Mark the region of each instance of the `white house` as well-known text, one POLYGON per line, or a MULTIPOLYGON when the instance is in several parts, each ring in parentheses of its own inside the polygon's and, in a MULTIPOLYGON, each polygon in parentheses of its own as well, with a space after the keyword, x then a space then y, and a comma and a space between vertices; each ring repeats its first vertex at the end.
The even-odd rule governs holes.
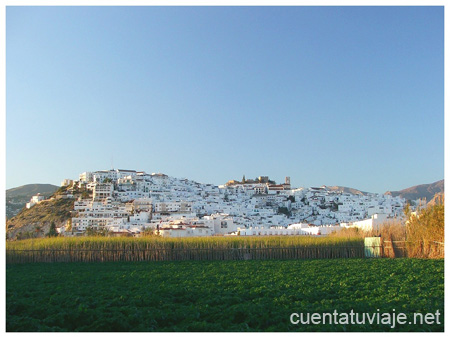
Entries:
POLYGON ((382 224, 387 222, 388 219, 386 214, 374 214, 369 218, 364 220, 353 222, 348 225, 348 227, 356 227, 364 231, 379 231, 382 224))
POLYGON ((32 197, 28 203, 26 204, 26 208, 29 209, 33 206, 45 200, 45 197, 40 195, 40 193, 39 193, 36 195, 32 196, 32 197))
POLYGON ((71 179, 64 179, 61 183, 60 187, 61 185, 61 187, 65 186, 69 186, 73 184, 74 181, 71 179))

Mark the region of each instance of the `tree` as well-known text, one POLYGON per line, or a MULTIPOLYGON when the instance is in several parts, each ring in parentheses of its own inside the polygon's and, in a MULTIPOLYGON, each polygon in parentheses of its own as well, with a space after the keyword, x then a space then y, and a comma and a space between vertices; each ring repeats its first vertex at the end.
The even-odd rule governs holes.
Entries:
POLYGON ((154 237, 158 236, 157 231, 159 232, 159 230, 154 231, 156 230, 149 228, 141 232, 141 236, 146 237, 154 237))
POLYGON ((35 234, 36 232, 35 236, 39 236, 39 235, 41 231, 42 230, 40 226, 35 226, 35 234))
POLYGON ((58 236, 58 234, 56 230, 56 226, 54 222, 52 222, 50 226, 49 232, 47 233, 47 237, 54 237, 58 236))
POLYGON ((289 211, 287 207, 279 207, 278 210, 278 214, 284 214, 289 217, 291 216, 291 212, 289 211))
POLYGON ((109 230, 105 228, 98 228, 90 226, 92 227, 86 227, 86 235, 89 236, 94 236, 105 237, 109 235, 109 230))

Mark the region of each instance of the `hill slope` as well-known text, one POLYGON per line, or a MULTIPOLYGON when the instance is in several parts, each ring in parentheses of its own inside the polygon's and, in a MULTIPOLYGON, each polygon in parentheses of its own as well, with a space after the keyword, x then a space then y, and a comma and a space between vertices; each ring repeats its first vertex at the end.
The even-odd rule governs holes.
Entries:
POLYGON ((42 195, 47 196, 45 195, 51 196, 59 187, 55 185, 49 184, 28 184, 22 186, 13 188, 6 190, 6 197, 29 196, 29 199, 30 198, 38 193, 42 195))
POLYGON ((55 198, 53 199, 44 201, 28 209, 23 209, 15 216, 6 221, 6 233, 8 239, 19 239, 37 237, 44 237, 47 232, 49 231, 51 223, 54 222, 57 228, 65 224, 70 219, 74 204, 74 199, 55 198))
POLYGON ((51 196, 59 187, 54 185, 48 184, 30 184, 6 190, 6 216, 8 219, 18 214, 21 209, 25 207, 26 203, 31 199, 31 197, 39 193, 47 198, 51 196))
POLYGON ((436 194, 440 194, 444 193, 444 180, 442 180, 429 184, 424 184, 418 185, 411 187, 398 191, 387 191, 384 195, 391 195, 394 197, 399 196, 408 200, 415 200, 421 198, 426 198, 428 202, 433 199, 436 194))

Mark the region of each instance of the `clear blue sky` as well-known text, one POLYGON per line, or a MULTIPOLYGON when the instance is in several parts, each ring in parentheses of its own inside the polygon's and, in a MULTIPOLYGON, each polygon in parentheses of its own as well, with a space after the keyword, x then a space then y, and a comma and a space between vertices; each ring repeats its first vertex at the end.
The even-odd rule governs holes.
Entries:
POLYGON ((230 179, 253 178, 264 174, 280 182, 289 175, 294 186, 342 185, 373 192, 402 189, 413 185, 434 182, 444 177, 444 7, 61 7, 8 7, 6 13, 6 159, 6 188, 32 183, 58 183, 65 178, 78 178, 78 173, 110 168, 112 157, 115 168, 160 172, 205 183, 223 184, 230 179))

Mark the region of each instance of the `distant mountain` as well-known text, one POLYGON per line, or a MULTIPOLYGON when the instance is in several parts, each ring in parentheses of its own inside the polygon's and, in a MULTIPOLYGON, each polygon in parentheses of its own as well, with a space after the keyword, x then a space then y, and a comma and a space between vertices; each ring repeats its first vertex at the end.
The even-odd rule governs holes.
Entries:
POLYGON ((6 190, 6 197, 29 196, 29 199, 30 198, 38 193, 42 195, 47 195, 49 196, 53 194, 59 187, 51 184, 29 184, 14 188, 13 188, 6 190))
POLYGON ((33 196, 39 193, 46 197, 50 197, 59 187, 54 185, 48 184, 30 184, 6 190, 6 217, 10 218, 16 215, 26 204, 31 198, 33 196))
POLYGON ((358 195, 366 195, 369 193, 367 192, 361 191, 356 189, 347 187, 339 186, 323 186, 330 191, 335 191, 340 192, 353 194, 358 195))
POLYGON ((434 199, 435 195, 444 193, 444 180, 442 180, 429 184, 423 184, 415 186, 398 191, 387 191, 384 195, 390 195, 394 197, 399 196, 408 200, 416 200, 420 198, 426 198, 427 201, 430 201, 434 199))

